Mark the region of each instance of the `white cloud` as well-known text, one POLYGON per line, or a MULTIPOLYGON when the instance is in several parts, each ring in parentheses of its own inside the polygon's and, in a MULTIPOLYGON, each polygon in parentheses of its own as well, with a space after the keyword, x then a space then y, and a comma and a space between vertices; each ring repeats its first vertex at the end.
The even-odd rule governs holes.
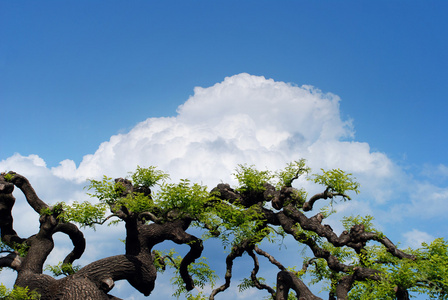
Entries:
POLYGON ((113 136, 108 142, 103 142, 94 154, 85 156, 77 169, 71 160, 65 160, 57 167, 52 169, 53 174, 62 178, 82 180, 89 177, 98 177, 104 174, 112 176, 122 176, 139 165, 144 166, 155 165, 173 174, 173 178, 187 178, 213 185, 221 180, 228 181, 236 165, 240 163, 254 164, 260 167, 280 168, 290 161, 304 157, 309 159, 311 164, 324 168, 333 165, 355 171, 360 170, 364 172, 374 171, 381 176, 388 175, 390 163, 386 157, 379 153, 371 153, 367 144, 351 142, 340 142, 339 139, 354 136, 350 121, 340 119, 339 98, 332 94, 326 94, 310 86, 299 87, 286 83, 247 74, 238 74, 208 88, 195 88, 194 93, 178 110, 178 116, 169 118, 152 118, 140 123, 128 133, 113 136))
POLYGON ((404 239, 405 238, 404 242, 404 246, 407 247, 415 248, 419 248, 421 247, 423 242, 428 243, 432 242, 435 238, 435 237, 425 232, 415 229, 412 230, 403 234, 404 239))
POLYGON ((410 188, 411 199, 411 203, 406 206, 407 213, 422 218, 429 218, 438 217, 445 218, 448 211, 448 187, 440 187, 428 182, 415 182, 410 188))
POLYGON ((422 172, 421 171, 422 175, 427 177, 432 180, 438 181, 442 181, 447 179, 448 177, 448 166, 441 164, 436 165, 436 166, 428 164, 424 164, 422 172))

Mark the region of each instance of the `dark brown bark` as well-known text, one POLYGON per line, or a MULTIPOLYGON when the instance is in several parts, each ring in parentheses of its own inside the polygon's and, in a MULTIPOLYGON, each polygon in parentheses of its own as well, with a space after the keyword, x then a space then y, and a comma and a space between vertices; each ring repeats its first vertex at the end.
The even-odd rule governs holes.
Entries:
POLYGON ((14 184, 5 180, 2 175, 0 178, 0 220, 1 238, 3 242, 10 246, 11 246, 15 243, 20 244, 24 242, 24 240, 18 236, 16 232, 13 228, 13 224, 12 209, 15 203, 15 198, 12 194, 14 188, 14 184))
POLYGON ((63 224, 58 224, 55 228, 54 232, 61 232, 67 234, 70 238, 73 244, 74 248, 66 257, 62 263, 70 264, 81 257, 85 250, 86 244, 85 239, 83 234, 74 224, 68 223, 61 223, 63 224))
POLYGON ((213 300, 216 295, 221 292, 225 291, 230 285, 231 280, 232 276, 233 263, 234 261, 237 257, 241 257, 244 253, 246 251, 251 248, 249 245, 249 241, 245 241, 238 245, 234 245, 231 250, 229 254, 226 258, 226 264, 225 283, 217 288, 213 290, 209 298, 211 300, 213 300))
POLYGON ((336 291, 335 293, 338 300, 345 300, 347 297, 348 293, 352 287, 353 284, 355 279, 355 275, 353 273, 352 275, 348 275, 343 277, 339 280, 337 285, 336 287, 336 291))
POLYGON ((397 298, 397 300, 410 300, 409 293, 406 288, 401 287, 397 286, 394 289, 395 294, 397 298))
POLYGON ((119 255, 117 256, 109 257, 94 262, 84 267, 75 274, 75 277, 81 276, 87 278, 97 286, 98 288, 106 293, 112 289, 115 281, 126 279, 133 287, 146 296, 147 296, 152 292, 156 278, 156 270, 153 265, 152 256, 148 255, 135 256, 131 255, 119 255))
POLYGON ((260 290, 266 290, 273 296, 275 296, 275 290, 269 286, 260 282, 256 276, 259 270, 259 264, 258 259, 253 250, 250 250, 248 251, 249 257, 250 255, 253 260, 254 264, 254 267, 251 273, 251 279, 254 284, 255 287, 260 290))
POLYGON ((11 182, 22 191, 26 198, 26 199, 31 207, 38 213, 40 213, 42 209, 47 208, 48 208, 48 205, 38 197, 34 189, 31 185, 29 181, 24 176, 11 172, 9 172, 14 174, 13 178, 12 178, 11 182))
POLYGON ((277 275, 277 288, 275 300, 288 300, 288 294, 290 289, 293 289, 296 293, 298 300, 322 300, 322 298, 315 296, 303 282, 296 275, 291 272, 287 271, 280 271, 277 275))

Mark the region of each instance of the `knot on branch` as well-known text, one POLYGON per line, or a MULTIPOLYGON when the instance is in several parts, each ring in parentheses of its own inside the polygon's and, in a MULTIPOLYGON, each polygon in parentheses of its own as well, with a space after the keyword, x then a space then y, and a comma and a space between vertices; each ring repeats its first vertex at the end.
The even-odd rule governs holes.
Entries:
MULTIPOLYGON (((321 213, 319 213, 314 216, 310 218, 311 223, 312 222, 316 222, 320 224, 324 218, 324 215, 321 213)), ((330 230, 332 231, 331 227, 325 227, 328 229, 326 230, 330 230)), ((323 225, 325 226, 330 226, 328 225, 323 225)))
POLYGON ((143 194, 145 196, 150 196, 151 194, 151 189, 149 187, 145 186, 134 186, 134 192, 137 193, 143 194))
POLYGON ((59 224, 59 220, 53 215, 42 214, 39 219, 39 221, 41 224, 41 230, 47 231, 48 234, 51 234, 53 229, 59 224))
POLYGON ((270 201, 272 201, 272 205, 275 209, 279 209, 283 206, 283 201, 281 201, 279 191, 276 190, 275 187, 270 184, 266 183, 264 185, 265 190, 263 194, 264 199, 269 202, 270 201), (279 207, 281 207, 280 208, 276 208, 279 207))
POLYGON ((134 192, 134 188, 131 181, 127 179, 121 178, 117 178, 116 180, 115 178, 115 183, 120 185, 122 188, 122 192, 120 196, 122 197, 126 197, 128 194, 132 194, 134 192))
POLYGON ((275 193, 275 197, 272 201, 272 205, 275 209, 279 210, 283 208, 286 204, 293 204, 297 205, 298 204, 301 206, 304 202, 299 196, 296 189, 292 187, 288 186, 283 186, 280 191, 276 191, 275 193))
POLYGON ((361 235, 365 232, 365 226, 362 224, 358 224, 353 226, 352 226, 350 230, 350 234, 353 238, 358 239, 359 239, 361 235))
POLYGON ((4 182, 0 182, 0 224, 1 224, 5 223, 6 219, 11 216, 11 211, 13 207, 15 202, 15 198, 12 194, 13 188, 14 190, 14 185, 10 183, 4 182))
POLYGON ((101 280, 100 285, 100 290, 101 288, 104 292, 108 293, 114 286, 115 285, 113 279, 111 278, 105 278, 101 280))
POLYGON ((211 194, 216 196, 217 197, 222 200, 226 200, 231 203, 238 202, 240 202, 241 198, 241 196, 232 189, 229 184, 225 184, 221 183, 211 190, 211 194))
POLYGON ((3 177, 0 177, 0 194, 11 194, 13 192, 14 188, 14 184, 5 180, 3 177))

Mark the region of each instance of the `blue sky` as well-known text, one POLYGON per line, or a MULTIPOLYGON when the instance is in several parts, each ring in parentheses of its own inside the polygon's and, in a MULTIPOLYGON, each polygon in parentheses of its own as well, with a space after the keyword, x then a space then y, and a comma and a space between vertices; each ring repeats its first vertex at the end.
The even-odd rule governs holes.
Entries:
MULTIPOLYGON (((241 124, 254 120, 255 127, 264 123, 254 115, 250 120, 237 118, 237 110, 230 112, 228 98, 219 98, 217 83, 230 88, 232 81, 240 83, 229 92, 237 95, 261 88, 269 79, 294 86, 311 85, 320 100, 330 97, 325 93, 332 93, 340 98, 337 106, 329 106, 336 115, 326 114, 307 123, 286 123, 276 127, 280 133, 290 124, 319 129, 319 122, 334 120, 346 134, 332 136, 341 144, 330 144, 345 154, 342 142, 349 141, 353 147, 363 146, 366 153, 357 163, 382 167, 388 165, 387 175, 367 176, 368 172, 352 167, 357 177, 365 180, 367 205, 361 202, 354 205, 356 211, 374 212, 384 227, 393 225, 398 231, 389 233, 403 239, 414 229, 429 236, 446 236, 447 223, 442 215, 430 210, 421 218, 415 216, 420 196, 425 198, 424 206, 448 209, 448 160, 446 156, 448 57, 447 1, 120 1, 3 1, 0 5, 0 95, 3 122, 0 146, 0 168, 18 170, 28 176, 57 176, 78 187, 81 178, 111 173, 123 176, 134 167, 135 162, 145 165, 144 158, 117 166, 120 156, 145 157, 131 147, 111 148, 113 144, 126 145, 132 141, 156 152, 156 139, 144 144, 135 126, 149 118, 154 120, 138 127, 183 129, 193 142, 185 143, 185 153, 194 153, 189 147, 197 142, 193 121, 215 128, 207 116, 214 107, 221 107, 220 115, 241 124), (202 87, 215 104, 186 109, 186 100, 200 98, 194 87, 202 87), (406 212, 394 223, 387 219, 385 211, 406 212), (372 191, 386 184, 384 195, 380 197, 372 191), (415 221, 415 228, 407 228, 409 217, 415 221), (115 159, 105 155, 108 149, 113 149, 115 159), (173 123, 165 124, 164 117, 176 118, 173 123), (71 162, 62 166, 60 161, 71 162)), ((229 160, 229 165, 242 157, 263 167, 266 160, 277 161, 277 156, 250 156, 243 150, 250 146, 238 144, 242 156, 229 160)), ((148 161, 183 175, 176 153, 172 160, 148 161)), ((318 168, 333 165, 327 160, 319 160, 311 146, 302 153, 318 168)), ((310 133, 302 133, 309 145, 328 145, 329 141, 314 136, 310 133)), ((257 103, 248 101, 242 108, 250 116, 257 103)), ((278 108, 286 112, 289 102, 279 102, 278 108)), ((341 167, 351 168, 350 163, 340 158, 341 167)), ((191 175, 200 180, 205 171, 191 175)), ((326 150, 322 157, 334 157, 326 150)), ((222 133, 223 140, 232 134, 222 133)), ((278 89, 290 90, 281 84, 278 89)), ((298 129, 290 127, 291 135, 298 129)))
POLYGON ((94 151, 98 144, 117 132, 128 130, 138 122, 153 116, 173 116, 178 105, 186 100, 195 86, 210 86, 226 77, 243 72, 301 85, 310 84, 324 91, 338 94, 342 99, 342 113, 354 119, 357 139, 368 142, 374 147, 398 158, 405 154, 411 161, 438 163, 447 162, 443 150, 447 108, 445 84, 448 78, 446 2, 440 1, 274 1, 162 1, 134 1, 130 4, 119 1, 38 1, 1 1, 1 22, 1 97, 8 113, 2 117, 6 124, 14 123, 14 130, 4 132, 0 153, 4 158, 16 152, 24 154, 37 153, 44 157, 49 165, 56 165, 60 160, 71 158, 79 163, 83 155, 94 151))

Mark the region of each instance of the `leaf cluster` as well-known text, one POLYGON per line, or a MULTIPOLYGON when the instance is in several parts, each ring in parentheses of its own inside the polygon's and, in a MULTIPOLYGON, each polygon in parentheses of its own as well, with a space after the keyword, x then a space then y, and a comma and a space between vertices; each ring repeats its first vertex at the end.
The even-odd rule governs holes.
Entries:
POLYGON ((166 173, 158 169, 154 166, 147 167, 143 167, 137 166, 136 171, 130 174, 131 179, 134 185, 138 186, 151 187, 159 184, 159 182, 165 182, 170 176, 166 173))
POLYGON ((2 172, 3 178, 4 176, 5 181, 9 182, 12 181, 13 177, 14 177, 14 173, 10 172, 6 173, 5 171, 3 174, 2 172))
POLYGON ((41 296, 35 291, 30 291, 28 287, 22 288, 23 287, 16 286, 12 289, 8 289, 5 285, 1 284, 0 285, 0 300, 37 300, 41 299, 41 296))
POLYGON ((237 168, 235 173, 233 174, 237 180, 239 185, 236 189, 239 193, 252 192, 261 192, 265 191, 264 184, 270 181, 274 177, 270 171, 260 171, 256 169, 253 165, 249 166, 241 164, 239 164, 237 168))
POLYGON ((396 258, 386 251, 385 247, 379 246, 366 247, 364 254, 363 261, 367 266, 380 271, 384 280, 378 281, 369 280, 355 283, 354 287, 350 292, 349 299, 395 299, 394 288, 398 286, 406 289, 413 293, 425 294, 431 299, 448 299, 448 243, 443 239, 436 239, 430 244, 423 243, 421 248, 415 250, 407 249, 408 253, 415 255, 416 260, 400 259, 396 258))
POLYGON ((266 237, 270 238, 270 235, 275 233, 273 229, 267 226, 266 227, 264 216, 260 211, 259 206, 255 205, 248 208, 237 204, 231 204, 224 202, 217 202, 209 209, 209 214, 214 217, 207 219, 208 225, 220 232, 219 236, 225 247, 232 245, 237 245, 244 241, 250 240, 255 244, 260 242, 266 237))
POLYGON ((18 243, 14 242, 9 244, 7 244, 2 240, 0 238, 0 252, 17 252, 21 257, 25 257, 27 254, 30 246, 24 242, 25 243, 18 243))
MULTIPOLYGON (((255 285, 254 281, 250 278, 243 278, 238 286, 239 293, 240 292, 242 292, 251 288, 254 288, 255 286, 255 285)), ((266 282, 265 278, 261 277, 257 277, 257 279, 261 284, 265 284, 266 282)))
POLYGON ((89 191, 93 189, 93 193, 86 193, 90 196, 99 199, 100 202, 105 204, 112 205, 116 203, 122 196, 123 192, 125 191, 125 187, 120 183, 114 182, 111 177, 103 176, 102 180, 88 179, 89 183, 86 187, 89 191))
POLYGON ((204 220, 206 219, 204 214, 206 213, 207 203, 211 198, 206 186, 203 186, 199 184, 192 184, 188 179, 182 179, 178 184, 161 184, 160 191, 156 194, 154 202, 161 214, 173 218, 185 216, 188 216, 196 220, 204 220), (172 215, 168 215, 171 211, 172 215))
POLYGON ((330 192, 335 193, 342 195, 349 200, 351 199, 343 194, 347 191, 354 191, 359 194, 359 187, 360 187, 359 183, 355 181, 355 178, 353 178, 351 173, 347 173, 339 169, 334 169, 327 171, 321 169, 323 174, 313 174, 310 179, 315 183, 322 185, 328 188, 330 192))
POLYGON ((90 227, 95 228, 95 224, 101 224, 104 222, 107 209, 106 205, 103 203, 92 204, 91 202, 86 201, 79 203, 75 201, 75 202, 70 205, 63 203, 63 211, 58 217, 67 222, 75 222, 81 224, 81 227, 90 227))
POLYGON ((278 180, 277 186, 276 184, 277 189, 281 189, 283 186, 290 187, 292 186, 292 182, 299 177, 304 174, 308 174, 311 170, 310 168, 306 166, 306 160, 304 159, 300 159, 299 161, 295 161, 287 164, 287 166, 282 170, 276 171, 275 175, 278 180))
POLYGON ((81 267, 78 265, 73 265, 69 263, 66 263, 60 262, 56 265, 46 265, 45 270, 49 271, 55 276, 62 276, 60 275, 68 276, 73 274, 77 272, 81 267))
POLYGON ((383 234, 375 228, 373 224, 374 217, 370 215, 363 216, 359 216, 359 215, 355 216, 351 215, 353 216, 345 216, 343 217, 341 222, 345 230, 350 231, 351 228, 355 225, 364 225, 364 231, 367 232, 374 232, 379 234, 383 234))

